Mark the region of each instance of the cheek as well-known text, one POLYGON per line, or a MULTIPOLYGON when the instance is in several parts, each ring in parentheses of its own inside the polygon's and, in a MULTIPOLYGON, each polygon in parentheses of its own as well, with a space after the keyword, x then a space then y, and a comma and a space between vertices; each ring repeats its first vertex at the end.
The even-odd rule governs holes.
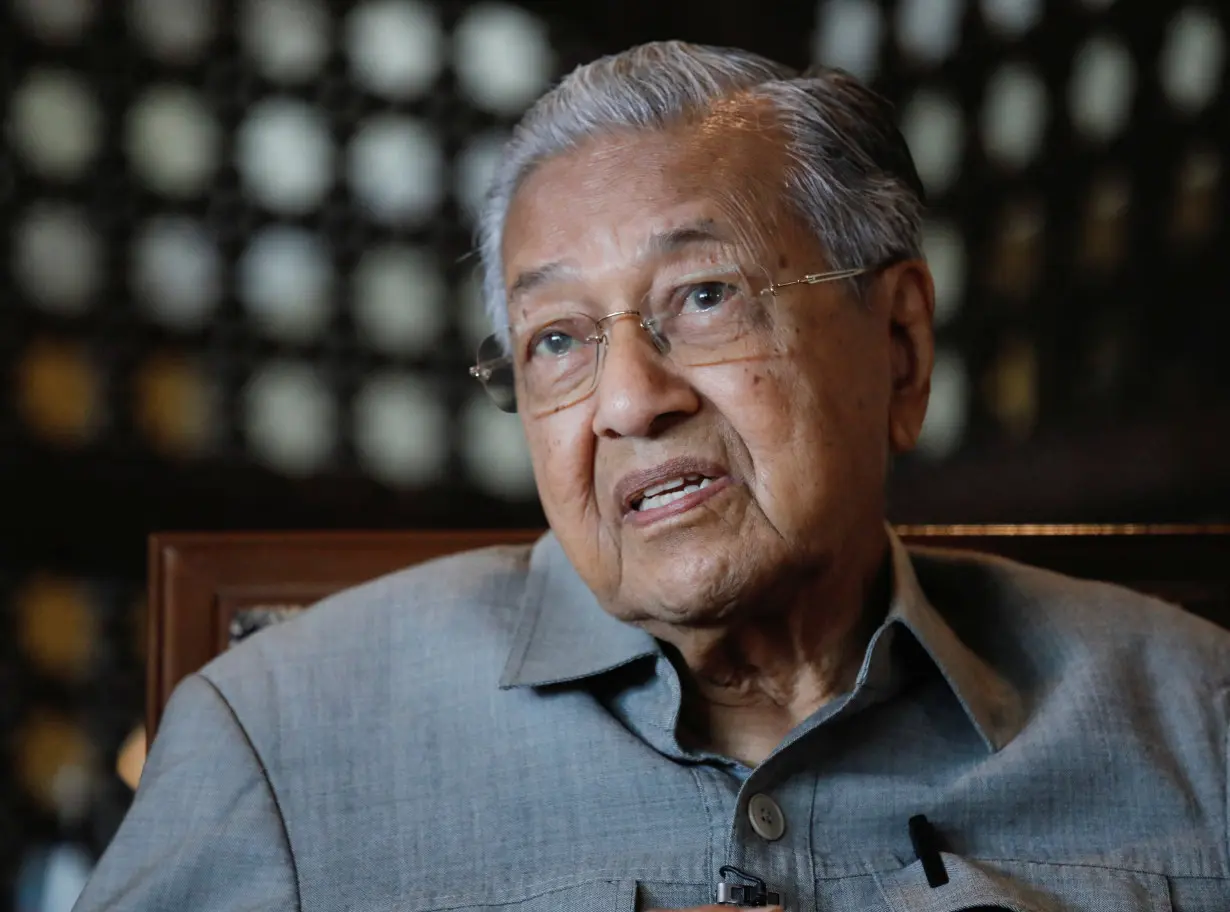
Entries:
POLYGON ((745 425, 749 446, 763 446, 770 445, 788 435, 801 401, 796 385, 798 377, 792 377, 790 369, 782 370, 779 364, 769 363, 745 368, 729 400, 741 416, 740 424, 745 425))
POLYGON ((712 401, 747 456, 754 479, 763 480, 780 471, 794 471, 801 457, 812 451, 819 429, 814 392, 791 361, 767 361, 742 365, 726 377, 724 383, 712 390, 712 401))
POLYGON ((552 515, 566 514, 569 510, 583 508, 593 497, 593 471, 592 434, 577 421, 568 422, 547 420, 539 422, 526 432, 538 489, 545 509, 552 515))
POLYGON ((872 381, 872 371, 838 339, 832 339, 835 344, 767 362, 745 365, 725 383, 721 401, 715 400, 748 453, 755 481, 775 490, 780 478, 789 478, 793 490, 810 477, 827 486, 848 473, 842 464, 871 454, 877 434, 882 435, 885 424, 881 391, 872 381))

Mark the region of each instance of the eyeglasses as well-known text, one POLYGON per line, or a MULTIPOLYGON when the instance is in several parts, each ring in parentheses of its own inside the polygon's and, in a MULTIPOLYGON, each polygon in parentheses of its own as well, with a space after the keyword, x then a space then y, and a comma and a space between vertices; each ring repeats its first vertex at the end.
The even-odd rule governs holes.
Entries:
POLYGON ((479 347, 476 364, 469 369, 501 410, 512 413, 523 407, 536 417, 552 414, 586 399, 595 390, 605 350, 610 341, 610 327, 619 319, 635 319, 660 354, 679 366, 690 367, 732 362, 770 355, 776 343, 773 337, 772 303, 781 289, 804 284, 811 285, 851 279, 872 271, 872 266, 809 274, 789 282, 770 283, 756 290, 744 272, 733 267, 710 272, 646 297, 642 309, 614 312, 598 318, 565 310, 537 323, 528 331, 510 331, 511 354, 496 334, 486 338, 479 347), (518 373, 522 387, 518 396, 518 373))

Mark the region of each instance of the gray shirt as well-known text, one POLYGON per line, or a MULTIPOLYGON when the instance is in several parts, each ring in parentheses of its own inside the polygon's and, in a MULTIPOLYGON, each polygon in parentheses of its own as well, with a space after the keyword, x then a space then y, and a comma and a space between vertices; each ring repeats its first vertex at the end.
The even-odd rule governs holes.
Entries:
POLYGON ((83 895, 77 909, 208 910, 627 910, 712 903, 721 865, 732 865, 764 880, 790 910, 941 912, 969 909, 1225 912, 1230 909, 1227 748, 1230 701, 1230 634, 1184 612, 1119 587, 1079 581, 994 558, 893 549, 894 593, 888 616, 871 641, 853 690, 807 719, 755 770, 690 748, 679 737, 681 678, 656 640, 604 613, 549 534, 532 548, 499 548, 440 560, 342 593, 292 621, 252 637, 182 684, 171 701, 133 807, 83 895), (943 876, 929 879, 909 834, 914 815, 929 819, 943 876))

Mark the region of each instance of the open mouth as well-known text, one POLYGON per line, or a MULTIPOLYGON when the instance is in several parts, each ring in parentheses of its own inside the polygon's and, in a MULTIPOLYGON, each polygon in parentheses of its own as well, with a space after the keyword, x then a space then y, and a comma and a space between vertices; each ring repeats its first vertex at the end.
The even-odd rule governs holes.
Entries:
POLYGON ((660 508, 707 487, 714 482, 714 478, 700 474, 690 474, 675 478, 650 486, 632 498, 630 505, 633 511, 641 512, 660 508))

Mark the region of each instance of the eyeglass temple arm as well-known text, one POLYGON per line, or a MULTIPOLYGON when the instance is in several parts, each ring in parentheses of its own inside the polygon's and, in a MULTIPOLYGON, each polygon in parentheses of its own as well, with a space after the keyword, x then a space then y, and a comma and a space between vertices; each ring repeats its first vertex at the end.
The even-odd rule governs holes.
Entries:
POLYGON ((805 283, 811 285, 842 280, 859 276, 870 271, 866 266, 848 269, 821 273, 809 274, 795 280, 781 283, 771 283, 769 288, 770 292, 775 294, 778 289, 805 283))
POLYGON ((489 379, 497 368, 512 365, 512 358, 509 356, 504 356, 473 365, 468 368, 468 372, 471 377, 484 382, 489 379))

